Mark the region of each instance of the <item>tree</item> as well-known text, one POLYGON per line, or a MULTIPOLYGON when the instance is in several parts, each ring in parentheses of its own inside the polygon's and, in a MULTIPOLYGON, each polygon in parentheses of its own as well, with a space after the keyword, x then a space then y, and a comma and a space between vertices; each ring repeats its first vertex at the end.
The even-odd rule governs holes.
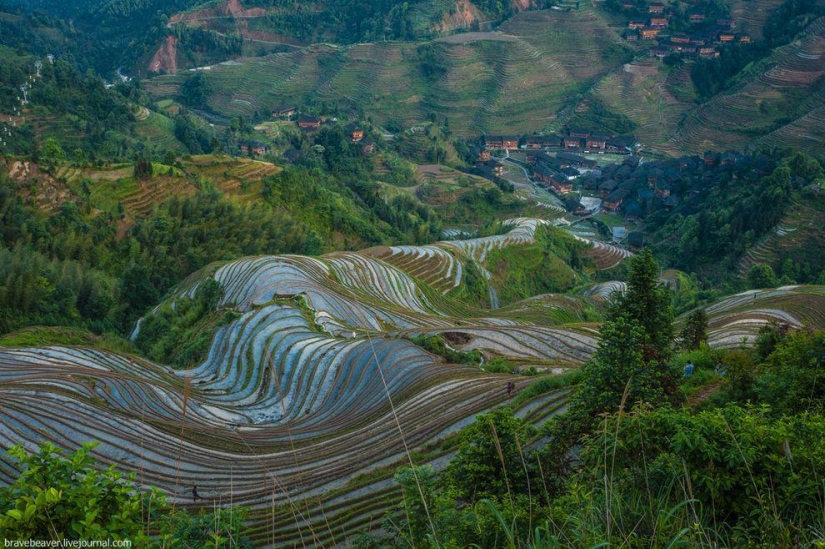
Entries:
POLYGON ((451 461, 446 473, 447 482, 459 498, 474 503, 484 498, 503 497, 512 492, 528 492, 529 475, 525 465, 524 450, 527 440, 528 430, 523 421, 512 414, 509 410, 499 409, 493 412, 479 416, 476 422, 470 426, 464 434, 458 452, 451 461))
POLYGON ((682 346, 687 350, 696 350, 700 348, 703 343, 707 343, 707 331, 708 319, 707 314, 704 309, 697 309, 690 314, 687 319, 684 327, 681 333, 682 346))
POLYGON ((134 474, 125 476, 111 468, 101 471, 94 468, 95 461, 89 454, 96 444, 85 444, 73 454, 65 457, 51 443, 45 443, 37 454, 30 454, 20 445, 12 447, 8 453, 19 461, 24 470, 15 483, 7 487, 0 488, 0 534, 7 539, 24 540, 34 539, 47 540, 130 540, 138 546, 146 545, 148 541, 142 514, 166 509, 165 497, 154 491, 146 492, 136 491, 134 484, 134 474))
POLYGON ((98 443, 86 443, 73 454, 64 457, 55 446, 46 442, 37 453, 30 454, 20 444, 11 448, 7 454, 17 459, 23 471, 14 484, 0 489, 0 536, 8 540, 129 540, 133 547, 153 547, 159 539, 165 547, 210 547, 216 549, 227 547, 249 548, 253 546, 245 534, 243 523, 247 511, 243 508, 219 508, 209 514, 193 517, 182 511, 171 513, 164 496, 156 490, 140 491, 135 484, 135 473, 124 475, 111 467, 100 471, 90 453, 98 443), (150 530, 158 535, 154 540, 146 533, 150 530))
POLYGON ((757 289, 775 287, 779 284, 779 281, 771 266, 767 264, 756 264, 748 271, 748 282, 751 288, 757 289))
POLYGON ((615 295, 601 328, 599 346, 592 359, 582 367, 582 380, 571 399, 569 414, 557 421, 553 435, 561 440, 572 443, 578 435, 590 431, 601 413, 613 413, 641 401, 656 405, 677 399, 679 373, 669 363, 673 335, 671 297, 669 290, 659 281, 659 267, 648 248, 632 259, 627 291, 622 295, 615 295))
POLYGON ((569 415, 571 420, 578 428, 579 432, 586 431, 602 413, 614 413, 618 410, 628 408, 638 402, 661 403, 664 399, 663 384, 659 378, 659 369, 644 360, 643 351, 644 329, 637 321, 623 314, 604 322, 601 328, 599 346, 593 358, 582 367, 582 380, 571 400, 569 415))
POLYGON ((136 155, 134 166, 134 177, 139 180, 144 180, 151 179, 154 175, 154 169, 151 158, 145 154, 136 155))
POLYGON ((56 165, 65 161, 66 160, 66 156, 65 152, 59 143, 53 138, 47 138, 44 144, 43 150, 40 156, 41 160, 49 170, 53 170, 56 165))
POLYGON ((183 103, 194 108, 199 108, 205 106, 206 102, 213 90, 211 85, 205 75, 202 72, 198 72, 189 78, 180 85, 180 97, 183 103))
POLYGON ((784 334, 781 340, 762 366, 762 375, 757 378, 754 389, 758 398, 763 402, 770 405, 774 413, 791 415, 807 412, 821 412, 825 406, 825 383, 822 379, 822 366, 825 361, 825 333, 801 330, 784 334))
POLYGON ((626 316, 628 320, 636 321, 642 329, 641 350, 643 359, 646 363, 652 361, 663 363, 670 357, 673 337, 673 321, 672 296, 670 291, 660 280, 660 269, 649 248, 645 248, 631 260, 631 272, 626 293, 616 296, 607 314, 607 320, 613 320, 619 316, 626 316))

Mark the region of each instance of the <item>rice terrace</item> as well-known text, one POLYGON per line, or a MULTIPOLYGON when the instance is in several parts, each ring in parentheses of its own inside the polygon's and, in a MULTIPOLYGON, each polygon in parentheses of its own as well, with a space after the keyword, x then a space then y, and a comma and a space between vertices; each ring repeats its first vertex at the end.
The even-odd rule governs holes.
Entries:
POLYGON ((156 548, 539 549, 825 547, 825 253, 825 3, 821 0, 320 0, 0 0, 0 535, 6 547, 85 546, 156 548))

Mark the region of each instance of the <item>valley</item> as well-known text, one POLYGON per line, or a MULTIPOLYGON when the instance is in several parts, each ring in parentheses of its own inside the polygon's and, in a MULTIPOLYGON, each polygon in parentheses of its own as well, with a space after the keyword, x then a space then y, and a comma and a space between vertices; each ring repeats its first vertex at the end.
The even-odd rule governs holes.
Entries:
POLYGON ((317 0, 134 0, 73 2, 5 0, 0 7, 0 530, 4 540, 131 541, 137 547, 527 547, 803 547, 820 545, 825 462, 825 389, 819 381, 825 351, 825 195, 825 91, 825 4, 820 0, 583 1, 565 0, 317 0))

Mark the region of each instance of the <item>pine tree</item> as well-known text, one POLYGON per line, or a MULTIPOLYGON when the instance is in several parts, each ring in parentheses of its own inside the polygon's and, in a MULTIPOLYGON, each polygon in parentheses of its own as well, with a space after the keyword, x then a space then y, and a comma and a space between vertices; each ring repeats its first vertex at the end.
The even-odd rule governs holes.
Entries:
POLYGON ((612 413, 641 401, 655 405, 674 401, 677 397, 677 381, 680 373, 672 369, 668 362, 672 352, 671 347, 673 336, 673 316, 670 291, 659 281, 659 267, 648 248, 632 260, 630 277, 627 290, 623 295, 615 295, 600 331, 600 340, 598 348, 592 359, 582 367, 582 381, 571 399, 569 416, 560 423, 563 427, 555 432, 566 438, 588 432, 601 413, 612 413))
POLYGON ((637 322, 643 329, 641 344, 643 359, 647 362, 665 362, 670 356, 672 351, 671 346, 674 337, 672 299, 670 290, 660 282, 660 269, 649 248, 645 248, 631 260, 631 272, 626 293, 615 297, 614 302, 607 314, 607 319, 612 320, 621 315, 637 322))
POLYGON ((685 350, 694 350, 699 349, 702 344, 707 342, 707 331, 708 319, 707 314, 704 309, 697 309, 690 314, 687 319, 681 334, 682 345, 685 350))

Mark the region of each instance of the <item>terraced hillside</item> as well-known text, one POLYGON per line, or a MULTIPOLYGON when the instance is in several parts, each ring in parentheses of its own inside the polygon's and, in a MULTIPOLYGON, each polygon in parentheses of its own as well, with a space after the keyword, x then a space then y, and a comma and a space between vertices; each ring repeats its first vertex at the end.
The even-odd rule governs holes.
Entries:
POLYGON ((790 209, 788 214, 782 219, 775 229, 754 246, 749 249, 740 261, 738 266, 740 275, 745 276, 754 265, 759 264, 778 265, 781 261, 789 259, 801 265, 818 256, 817 252, 825 241, 825 229, 823 229, 825 218, 822 207, 818 202, 812 201, 807 204, 800 200, 790 209))
POLYGON ((742 76, 740 85, 729 92, 715 96, 712 100, 688 112, 679 132, 663 146, 672 153, 699 152, 704 150, 745 149, 754 144, 782 148, 797 148, 821 158, 825 127, 821 123, 823 115, 823 96, 821 77, 825 71, 825 18, 820 18, 809 26, 800 39, 775 50, 770 56, 748 69, 748 73, 742 76))
MULTIPOLYGON (((462 281, 469 261, 482 265, 489 250, 531 242, 540 221, 520 218, 509 234, 421 247, 372 248, 358 253, 338 252, 316 258, 299 256, 252 257, 210 266, 182 283, 171 302, 193 295, 208 278, 218 281, 224 291, 217 308, 235 311, 234 320, 218 328, 206 359, 191 370, 177 370, 133 356, 88 347, 0 348, 0 447, 23 441, 29 448, 48 440, 66 448, 97 439, 100 461, 137 471, 140 484, 161 487, 177 505, 190 506, 191 487, 196 484, 206 506, 230 502, 249 506, 255 542, 276 546, 329 546, 346 542, 345 533, 372 525, 400 497, 389 472, 411 459, 406 450, 414 449, 417 463, 443 464, 451 450, 433 444, 467 424, 476 414, 506 400, 505 383, 512 380, 522 387, 527 378, 487 374, 475 367, 448 364, 411 342, 412 336, 439 335, 455 349, 480 352, 485 358, 504 357, 516 365, 562 371, 576 367, 593 354, 599 327, 586 320, 594 305, 622 284, 599 284, 579 296, 541 295, 499 310, 474 310, 446 295, 462 281)), ((714 345, 738 344, 768 316, 794 324, 823 325, 823 289, 794 287, 735 296, 710 309, 714 345)), ((536 422, 564 409, 565 389, 527 401, 518 412, 536 422)), ((8 483, 16 473, 9 462, 0 462, 0 482, 8 483)))
POLYGON ((794 328, 799 328, 804 326, 821 329, 825 326, 825 289, 821 286, 786 286, 774 289, 747 291, 722 300, 707 308, 709 319, 708 339, 711 346, 721 348, 751 345, 755 342, 759 329, 772 321, 794 328))
MULTIPOLYGON (((597 80, 633 56, 616 32, 598 11, 584 6, 578 11, 545 10, 520 13, 502 25, 497 32, 469 32, 424 43, 380 42, 347 46, 315 45, 261 58, 244 58, 218 65, 204 72, 215 90, 209 101, 210 108, 227 115, 265 113, 276 105, 286 103, 324 102, 367 112, 380 124, 393 120, 408 124, 424 121, 429 113, 449 118, 451 130, 458 135, 477 135, 481 132, 527 132, 552 127, 559 113, 575 95, 595 84, 597 80)), ((170 98, 190 72, 153 78, 145 84, 155 98, 170 98)))
MULTIPOLYGON (((218 329, 206 360, 192 370, 178 371, 134 357, 90 348, 54 347, 0 350, 0 384, 3 400, 15 403, 0 410, 0 446, 22 441, 32 446, 48 439, 69 448, 88 440, 100 440, 101 461, 137 470, 141 484, 159 486, 180 504, 186 504, 193 484, 203 497, 249 505, 253 510, 252 523, 261 543, 275 532, 279 545, 310 539, 313 546, 340 542, 337 525, 374 519, 394 500, 388 479, 366 485, 346 485, 348 478, 403 460, 405 445, 415 449, 453 432, 476 414, 504 400, 507 377, 486 374, 474 367, 448 364, 409 341, 413 335, 438 334, 466 350, 477 349, 487 357, 505 356, 516 364, 566 369, 575 367, 592 354, 596 341, 595 327, 582 321, 583 300, 532 302, 499 313, 471 310, 443 294, 461 279, 462 261, 480 260, 485 250, 531 239, 537 221, 520 219, 511 235, 425 247, 391 249, 388 256, 406 260, 409 270, 433 281, 438 290, 375 256, 387 253, 377 248, 360 253, 339 252, 316 258, 293 256, 249 258, 211 267, 182 284, 173 301, 194 293, 207 277, 219 281, 225 291, 219 307, 236 311, 237 319, 218 329), (562 324, 557 315, 538 315, 539 310, 566 310, 562 324), (268 507, 273 501, 284 506, 273 516, 268 507)), ((543 417, 562 406, 563 392, 547 400, 543 417)), ((0 465, 0 482, 8 482, 14 473, 8 464, 0 465)))

